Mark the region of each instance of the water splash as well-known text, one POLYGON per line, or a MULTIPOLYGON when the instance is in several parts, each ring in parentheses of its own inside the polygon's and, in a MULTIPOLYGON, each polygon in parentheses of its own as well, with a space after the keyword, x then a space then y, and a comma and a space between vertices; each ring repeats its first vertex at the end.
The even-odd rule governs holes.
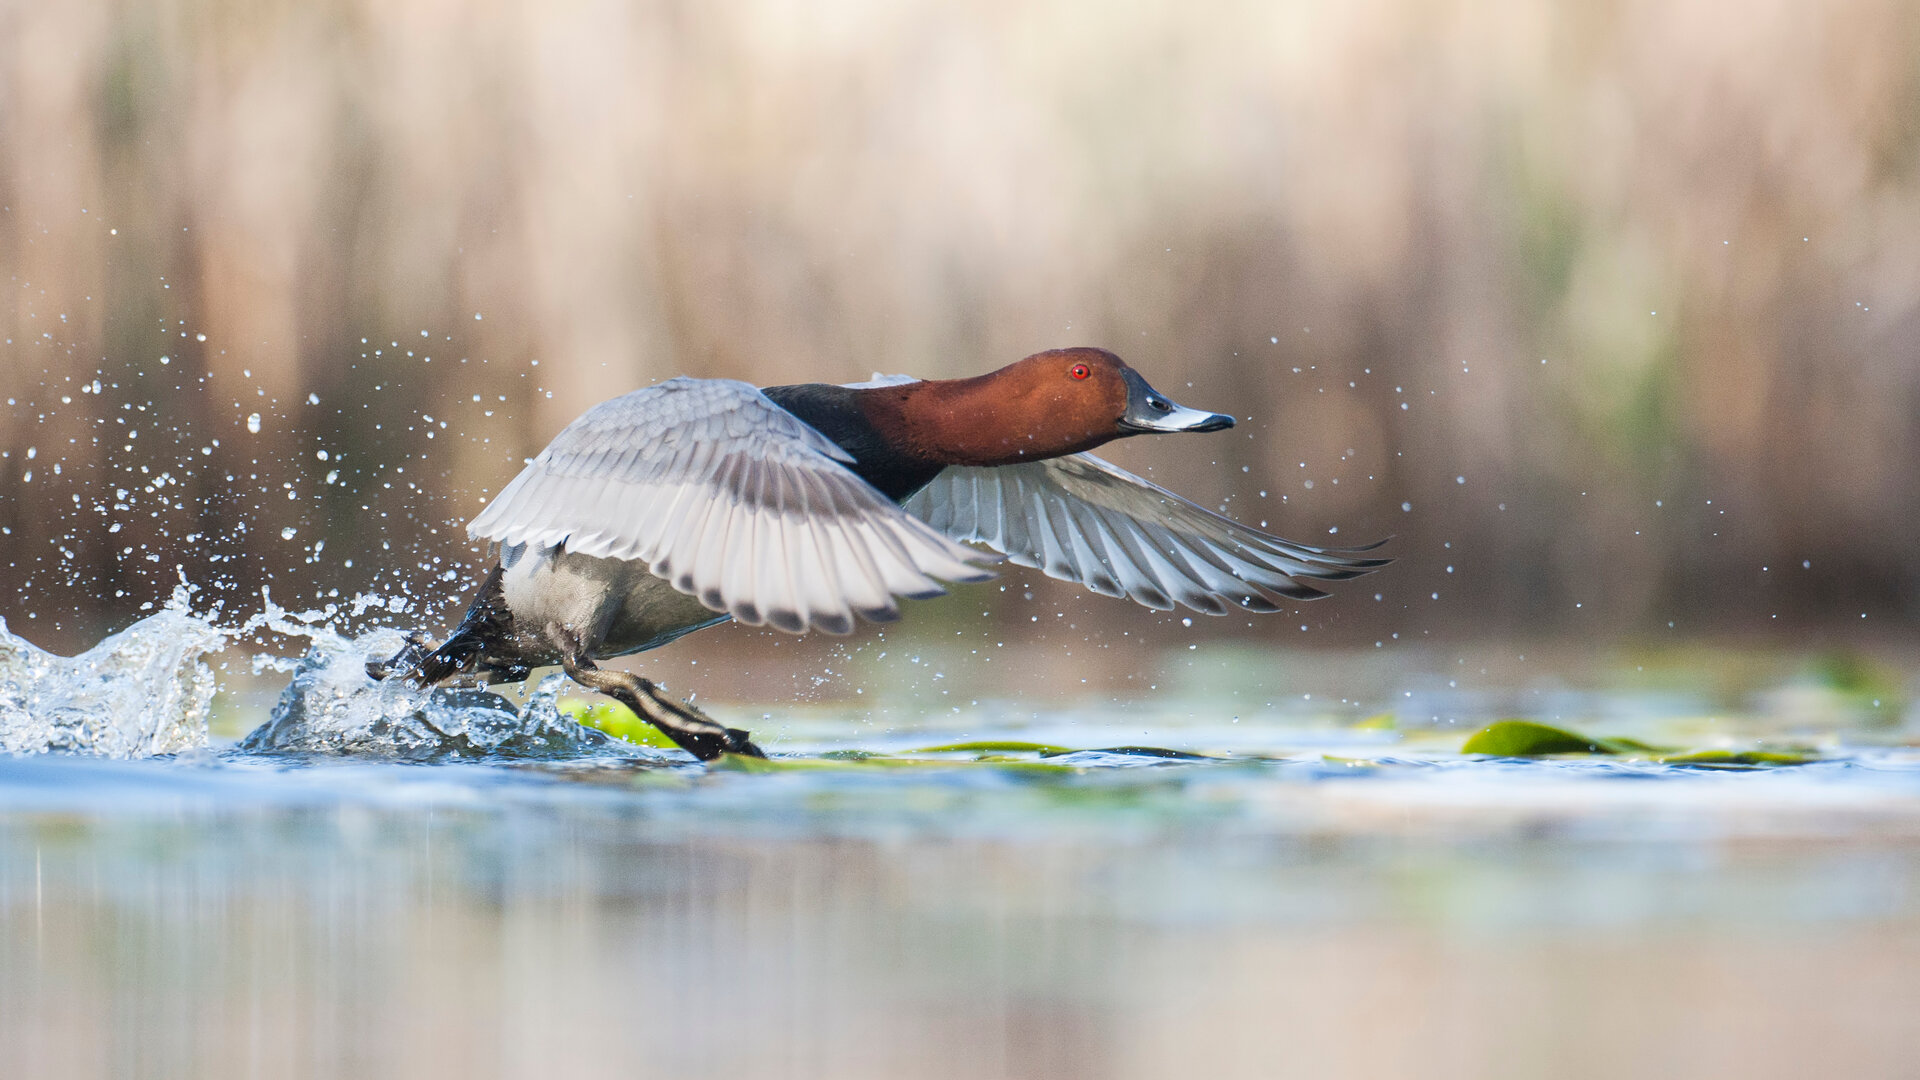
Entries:
MULTIPOLYGON (((210 710, 220 683, 205 657, 265 630, 308 643, 298 661, 257 654, 254 668, 292 674, 268 720, 239 743, 240 753, 348 756, 404 761, 653 757, 654 753, 574 722, 560 713, 556 701, 565 677, 554 675, 541 683, 523 709, 485 689, 424 689, 400 678, 376 682, 366 676, 366 661, 395 653, 404 638, 396 629, 377 629, 352 638, 335 629, 338 610, 288 612, 266 596, 266 610, 237 628, 224 628, 191 610, 192 587, 182 583, 164 608, 76 657, 58 657, 9 632, 0 619, 0 754, 67 753, 132 758, 183 753, 208 746, 210 710)), ((352 610, 389 605, 357 597, 352 610)))
POLYGON ((228 643, 229 634, 190 613, 184 588, 163 609, 76 657, 63 657, 44 651, 8 631, 0 619, 0 751, 13 754, 65 752, 127 758, 177 753, 205 746, 208 738, 208 715, 217 686, 214 673, 201 658, 228 643))
MULTIPOLYGON (((340 755, 407 761, 575 758, 587 755, 644 756, 646 751, 565 718, 558 710, 556 701, 564 676, 550 676, 539 685, 523 712, 502 696, 483 689, 425 689, 399 677, 374 683, 366 674, 366 662, 391 656, 404 642, 401 632, 382 628, 353 640, 323 628, 298 628, 310 638, 311 648, 293 667, 293 676, 267 721, 241 741, 238 749, 249 754, 340 755)), ((277 630, 294 630, 284 619, 272 619, 277 630)))

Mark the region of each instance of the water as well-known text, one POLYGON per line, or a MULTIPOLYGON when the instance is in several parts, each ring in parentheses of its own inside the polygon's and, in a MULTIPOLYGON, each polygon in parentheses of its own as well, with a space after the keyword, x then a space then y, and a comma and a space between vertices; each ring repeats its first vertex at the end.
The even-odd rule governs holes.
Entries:
POLYGON ((9 633, 0 619, 0 750, 14 754, 60 751, 128 758, 177 753, 206 745, 208 714, 215 690, 214 674, 200 658, 225 644, 228 635, 181 609, 171 607, 71 659, 50 654, 9 633))
MULTIPOLYGON (((1877 1076, 1909 1071, 1920 970, 1920 759, 1899 727, 1836 724, 1808 766, 1724 771, 1600 757, 1509 762, 1461 757, 1458 733, 1221 717, 1153 725, 1155 742, 1207 758, 1147 754, 1137 715, 1016 709, 851 735, 828 715, 783 726, 771 765, 702 769, 683 755, 613 740, 563 717, 551 681, 521 700, 366 682, 359 665, 398 646, 391 630, 347 639, 321 618, 269 613, 272 632, 305 639, 300 660, 259 662, 276 693, 242 740, 211 735, 226 654, 249 629, 220 630, 179 603, 71 661, 1 638, 0 643, 0 935, 0 1048, 6 1077, 621 1076, 1877 1076), (966 737, 1064 744, 1066 755, 1011 748, 930 749, 966 737)), ((1770 697, 1767 714, 1721 720, 1768 732, 1804 705, 1770 697)))

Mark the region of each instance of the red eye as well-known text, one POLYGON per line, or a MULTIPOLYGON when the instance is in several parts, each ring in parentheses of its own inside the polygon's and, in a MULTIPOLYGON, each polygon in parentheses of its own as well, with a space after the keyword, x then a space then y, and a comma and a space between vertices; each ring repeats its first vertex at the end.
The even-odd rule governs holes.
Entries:
POLYGON ((1090 368, 1085 363, 1077 363, 1071 367, 1069 373, 1072 378, 1076 380, 1083 380, 1088 378, 1091 373, 1090 368))

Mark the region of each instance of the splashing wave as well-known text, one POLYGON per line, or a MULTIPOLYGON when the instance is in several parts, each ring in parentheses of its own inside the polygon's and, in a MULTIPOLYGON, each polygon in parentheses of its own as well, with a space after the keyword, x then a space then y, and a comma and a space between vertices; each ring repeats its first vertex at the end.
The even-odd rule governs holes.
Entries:
POLYGON ((365 673, 367 661, 389 656, 399 648, 404 636, 389 628, 351 639, 329 632, 312 633, 312 646, 299 663, 268 720, 239 743, 239 750, 250 753, 347 755, 411 761, 504 758, 545 758, 625 751, 638 754, 637 748, 569 720, 558 711, 556 700, 564 676, 548 676, 521 712, 507 699, 484 689, 423 689, 399 677, 373 683, 365 673))
POLYGON ((205 658, 263 628, 310 643, 298 661, 257 655, 254 667, 292 672, 269 719, 234 748, 241 754, 366 757, 404 761, 658 756, 644 749, 578 724, 559 713, 556 702, 564 677, 551 675, 532 695, 524 710, 487 689, 424 689, 399 679, 375 682, 366 677, 365 661, 394 653, 403 638, 398 630, 380 629, 352 638, 329 626, 328 612, 290 613, 273 604, 237 629, 223 628, 191 611, 191 589, 183 584, 164 608, 76 657, 56 656, 9 632, 0 619, 0 754, 70 753, 125 758, 179 754, 209 746, 209 715, 220 683, 205 658))
POLYGON ((163 610, 106 639, 83 654, 69 658, 49 653, 12 634, 0 619, 0 751, 15 754, 66 752, 125 758, 177 753, 207 745, 209 712, 218 683, 202 656, 227 644, 230 634, 192 615, 178 597, 163 610))

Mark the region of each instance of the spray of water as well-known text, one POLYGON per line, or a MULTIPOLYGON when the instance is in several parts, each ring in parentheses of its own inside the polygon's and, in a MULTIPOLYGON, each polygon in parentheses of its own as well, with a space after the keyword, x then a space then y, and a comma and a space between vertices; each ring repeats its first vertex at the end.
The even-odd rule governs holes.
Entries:
POLYGON ((0 619, 0 750, 16 754, 62 751, 125 758, 177 753, 207 745, 209 713, 218 684, 204 656, 227 645, 229 634, 190 613, 189 592, 183 585, 161 611, 108 638, 86 652, 72 658, 53 655, 12 634, 0 619))
POLYGON ((366 675, 366 661, 389 656, 399 648, 403 634, 387 627, 350 637, 333 628, 333 610, 289 612, 264 595, 264 611, 229 629, 192 610, 194 588, 182 582, 161 610, 71 659, 51 654, 0 627, 0 751, 15 754, 62 752, 128 758, 177 754, 209 746, 209 717, 220 682, 207 657, 266 631, 308 643, 297 661, 260 653, 252 660, 255 671, 284 671, 292 676, 266 722, 243 739, 232 753, 299 757, 346 756, 412 761, 618 757, 647 758, 656 754, 570 721, 556 706, 565 677, 552 675, 538 686, 523 709, 494 692, 477 688, 422 688, 402 678, 375 682, 366 675))

